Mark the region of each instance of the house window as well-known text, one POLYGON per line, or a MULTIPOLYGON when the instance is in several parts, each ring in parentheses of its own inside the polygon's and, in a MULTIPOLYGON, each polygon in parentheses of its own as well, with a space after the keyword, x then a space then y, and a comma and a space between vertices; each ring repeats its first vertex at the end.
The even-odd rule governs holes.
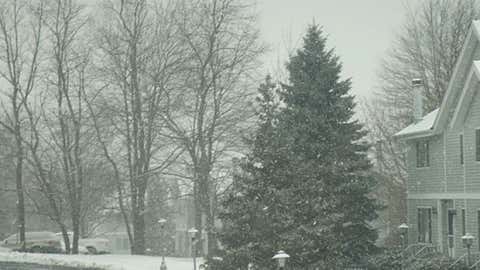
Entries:
POLYGON ((431 208, 418 208, 418 242, 425 243, 431 243, 432 241, 432 213, 431 208))
POLYGON ((462 236, 466 234, 466 216, 465 209, 463 209, 461 210, 462 226, 462 236))
POLYGON ((480 161, 480 129, 477 129, 476 132, 476 161, 480 161))
POLYGON ((416 151, 417 163, 417 167, 428 167, 429 165, 429 145, 428 141, 420 141, 416 143, 416 151))
POLYGON ((460 150, 460 164, 464 164, 464 151, 463 138, 463 134, 461 134, 459 139, 461 140, 459 140, 460 146, 459 144, 460 150))

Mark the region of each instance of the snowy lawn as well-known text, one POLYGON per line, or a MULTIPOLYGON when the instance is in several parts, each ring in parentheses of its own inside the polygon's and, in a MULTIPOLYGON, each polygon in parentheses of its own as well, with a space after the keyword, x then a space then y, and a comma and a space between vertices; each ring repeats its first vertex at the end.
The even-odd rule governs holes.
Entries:
MULTIPOLYGON (((73 255, 51 254, 36 254, 28 253, 8 252, 0 251, 0 261, 8 261, 21 262, 36 263, 44 265, 60 265, 84 267, 94 267, 103 268, 107 270, 158 270, 161 263, 161 257, 130 255, 115 255, 111 254, 107 255, 73 255)), ((193 270, 193 258, 176 258, 168 257, 165 258, 168 270, 193 270)), ((197 269, 202 260, 198 257, 197 262, 197 269)))

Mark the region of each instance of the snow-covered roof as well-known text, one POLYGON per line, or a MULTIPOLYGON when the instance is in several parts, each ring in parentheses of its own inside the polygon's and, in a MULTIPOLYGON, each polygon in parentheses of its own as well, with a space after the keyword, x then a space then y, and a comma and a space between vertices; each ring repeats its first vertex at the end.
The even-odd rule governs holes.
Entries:
POLYGON ((400 137, 409 136, 426 132, 431 131, 435 122, 439 109, 437 109, 427 114, 419 121, 408 126, 402 130, 395 134, 395 137, 400 137))
POLYGON ((472 23, 472 27, 476 30, 474 31, 478 31, 480 28, 480 20, 473 20, 472 23))

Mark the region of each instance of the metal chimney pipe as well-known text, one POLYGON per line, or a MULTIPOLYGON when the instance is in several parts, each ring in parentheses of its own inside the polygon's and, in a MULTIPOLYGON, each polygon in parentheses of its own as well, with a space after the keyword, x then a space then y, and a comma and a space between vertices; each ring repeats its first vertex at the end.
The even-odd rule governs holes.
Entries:
POLYGON ((412 80, 412 86, 414 94, 413 111, 413 115, 415 123, 416 122, 420 121, 423 117, 424 116, 423 107, 423 98, 424 100, 423 91, 423 80, 418 78, 412 80))

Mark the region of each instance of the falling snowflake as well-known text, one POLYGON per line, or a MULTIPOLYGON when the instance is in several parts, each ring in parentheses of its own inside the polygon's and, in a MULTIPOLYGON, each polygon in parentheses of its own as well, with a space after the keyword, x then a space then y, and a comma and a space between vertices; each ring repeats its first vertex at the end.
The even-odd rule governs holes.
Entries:
POLYGON ((260 162, 256 162, 252 165, 256 168, 261 169, 263 168, 263 164, 260 162))

